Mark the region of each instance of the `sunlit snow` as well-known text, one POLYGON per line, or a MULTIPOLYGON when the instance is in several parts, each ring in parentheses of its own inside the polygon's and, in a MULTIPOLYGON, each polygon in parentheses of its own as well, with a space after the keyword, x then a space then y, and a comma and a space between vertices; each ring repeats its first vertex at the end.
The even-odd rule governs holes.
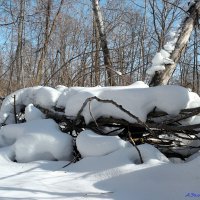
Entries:
MULTIPOLYGON (((182 108, 191 108, 200 106, 200 99, 198 95, 180 86, 164 86, 149 88, 144 82, 138 82, 132 85, 122 87, 110 87, 106 88, 102 87, 84 88, 80 87, 70 88, 59 86, 55 89, 46 87, 36 87, 23 89, 12 94, 4 100, 3 104, 0 111, 0 122, 9 124, 1 127, 0 132, 0 199, 30 199, 35 200, 42 199, 71 199, 76 200, 87 199, 95 200, 99 199, 112 200, 131 200, 135 199, 140 200, 177 200, 190 199, 195 196, 199 195, 200 175, 199 177, 200 159, 200 153, 198 152, 190 157, 185 161, 181 161, 175 158, 169 159, 153 146, 147 144, 139 145, 138 147, 141 153, 144 163, 140 163, 138 152, 134 146, 117 136, 102 136, 90 130, 85 130, 79 133, 75 142, 69 134, 61 132, 57 123, 51 119, 45 119, 45 115, 37 108, 33 105, 39 105, 45 108, 51 109, 57 107, 65 109, 65 115, 72 118, 76 117, 77 113, 85 101, 89 97, 96 96, 101 99, 111 99, 145 122, 148 112, 155 108, 166 112, 172 115, 178 114, 182 108), (25 109, 25 115, 26 123, 14 124, 13 95, 16 95, 16 104, 17 110, 25 109), (73 151, 73 145, 76 145, 81 155, 81 159, 75 163, 71 163, 73 151)), ((115 105, 99 103, 94 100, 91 104, 91 113, 96 120, 99 116, 122 118, 132 122, 134 120, 120 111, 115 105)), ((88 111, 89 107, 85 106, 82 115, 87 123, 91 122, 92 118, 88 111)), ((181 123, 185 124, 190 124, 199 123, 200 119, 198 115, 181 123)))

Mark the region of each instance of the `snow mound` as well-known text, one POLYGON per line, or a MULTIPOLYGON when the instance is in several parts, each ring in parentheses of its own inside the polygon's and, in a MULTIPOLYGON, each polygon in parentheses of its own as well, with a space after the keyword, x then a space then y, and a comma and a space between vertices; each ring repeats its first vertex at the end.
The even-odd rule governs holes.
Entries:
MULTIPOLYGON (((147 164, 151 165, 157 163, 169 163, 169 162, 168 158, 157 149, 153 146, 148 144, 144 144, 142 145, 138 145, 138 147, 141 153, 144 163, 145 164, 140 164, 140 160, 139 155, 136 149, 136 148, 131 145, 128 147, 123 147, 116 150, 108 154, 104 155, 100 155, 85 157, 78 162, 68 167, 67 168, 68 171, 77 172, 87 172, 104 170, 107 171, 110 169, 115 169, 121 166, 125 167, 129 165, 130 165, 132 169, 136 164, 139 168, 140 165, 141 167, 147 164)), ((106 146, 102 146, 102 150, 104 147, 106 146)))
MULTIPOLYGON (((63 86, 60 85, 55 88, 61 92, 62 92, 58 99, 56 106, 56 107, 61 108, 65 108, 66 102, 68 99, 80 92, 85 91, 91 92, 96 95, 102 90, 104 90, 105 87, 97 86, 95 87, 73 87, 69 88, 64 86, 63 86)), ((108 90, 119 89, 136 88, 148 88, 149 86, 142 81, 137 81, 132 84, 127 86, 120 86, 110 87, 106 87, 108 90)))
POLYGON ((78 136, 76 140, 77 149, 78 149, 82 157, 95 156, 100 156, 108 154, 117 150, 121 148, 125 148, 126 147, 131 146, 131 144, 121 139, 117 136, 105 136, 99 135, 90 130, 84 130, 86 131, 82 131, 78 136))
POLYGON ((34 104, 37 105, 37 104, 45 108, 50 108, 55 106, 59 97, 61 93, 57 90, 49 87, 36 86, 36 87, 21 89, 13 93, 6 97, 2 104, 0 111, 0 123, 3 123, 10 124, 14 123, 14 97, 15 95, 16 112, 18 113, 21 109, 30 104, 34 104))
POLYGON ((54 88, 60 92, 62 92, 68 89, 68 87, 62 85, 58 85, 54 88))
MULTIPOLYGON (((115 101, 118 104, 123 106, 127 110, 138 117, 143 121, 146 121, 147 114, 155 108, 155 107, 172 115, 175 115, 179 113, 181 109, 188 107, 188 103, 192 104, 193 100, 190 99, 190 95, 188 90, 182 87, 178 86, 156 86, 158 87, 146 88, 117 87, 113 87, 112 90, 108 87, 108 88, 84 89, 78 91, 72 89, 67 92, 65 99, 65 114, 70 117, 75 118, 82 106, 86 99, 90 97, 96 96, 101 99, 106 99, 115 101)), ((84 118, 87 124, 93 120, 93 118, 96 119, 102 116, 107 117, 113 117, 119 119, 124 119, 130 122, 135 122, 135 120, 128 115, 112 104, 108 103, 96 102, 98 101, 94 100, 90 103, 90 110, 88 103, 81 114, 84 118)))
MULTIPOLYGON (((37 118, 37 117, 44 118, 41 112, 32 105, 39 105, 45 108, 59 107, 65 110, 65 115, 69 118, 75 119, 77 115, 87 98, 93 97, 95 96, 103 100, 112 100, 143 121, 146 121, 147 114, 152 111, 155 107, 171 115, 175 115, 179 113, 181 109, 190 108, 200 106, 200 99, 198 95, 189 91, 181 86, 159 86, 150 88, 143 82, 139 81, 129 86, 105 87, 90 87, 86 88, 80 87, 68 88, 59 86, 61 91, 52 88, 39 86, 31 88, 26 88, 15 92, 7 97, 3 102, 0 112, 0 123, 3 123, 7 124, 14 123, 14 100, 13 96, 16 95, 16 107, 17 113, 27 105, 25 116, 28 121, 37 118)), ((137 121, 111 103, 104 103, 93 100, 85 106, 81 114, 84 117, 86 124, 100 117, 110 117, 127 120, 131 123, 133 123, 137 121)), ((192 123, 199 121, 198 116, 195 116, 192 123)))
POLYGON ((149 88, 149 86, 142 81, 137 81, 132 84, 127 87, 138 88, 149 88))
POLYGON ((19 162, 29 162, 37 160, 71 160, 72 150, 72 138, 70 135, 62 133, 59 129, 58 125, 54 121, 50 119, 43 119, 41 120, 36 120, 21 124, 14 124, 5 126, 0 129, 0 145, 1 147, 10 145, 14 145, 13 146, 15 153, 15 159, 19 162))
POLYGON ((35 101, 36 104, 41 106, 45 108, 50 108, 55 106, 59 97, 61 93, 57 90, 53 88, 49 87, 43 87, 39 89, 36 94, 35 101))

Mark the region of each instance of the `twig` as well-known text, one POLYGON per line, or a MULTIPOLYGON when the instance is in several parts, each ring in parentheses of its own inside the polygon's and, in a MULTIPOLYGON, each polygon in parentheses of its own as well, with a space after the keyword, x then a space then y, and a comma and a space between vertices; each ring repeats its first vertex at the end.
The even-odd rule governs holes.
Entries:
POLYGON ((15 122, 17 125, 17 118, 16 105, 16 95, 13 96, 14 100, 14 106, 13 104, 14 108, 14 114, 15 122))
POLYGON ((131 136, 131 134, 128 130, 128 134, 132 144, 136 149, 139 155, 140 161, 142 165, 144 163, 142 157, 141 153, 139 149, 135 143, 131 136))
POLYGON ((75 162, 78 158, 79 156, 79 154, 77 155, 67 164, 62 167, 63 168, 64 168, 75 162))
POLYGON ((98 129, 99 127, 98 125, 97 122, 93 116, 91 110, 91 100, 89 103, 89 111, 91 116, 97 127, 98 129))
POLYGON ((200 112, 200 107, 196 107, 198 108, 193 108, 189 113, 185 111, 186 112, 182 112, 177 116, 171 119, 165 121, 164 124, 170 124, 183 120, 188 118, 199 114, 200 112))

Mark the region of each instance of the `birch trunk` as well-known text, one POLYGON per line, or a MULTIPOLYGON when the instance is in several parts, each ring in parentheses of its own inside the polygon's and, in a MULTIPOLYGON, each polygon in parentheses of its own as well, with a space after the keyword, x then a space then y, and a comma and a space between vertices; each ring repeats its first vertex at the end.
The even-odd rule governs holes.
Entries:
POLYGON ((161 71, 157 71, 153 77, 150 83, 150 86, 165 85, 167 84, 172 75, 181 56, 184 52, 188 41, 191 34, 194 28, 194 27, 198 22, 198 20, 200 12, 200 0, 190 7, 188 11, 188 15, 183 22, 181 27, 180 30, 180 34, 178 39, 176 43, 174 51, 171 54, 170 59, 174 61, 174 63, 172 64, 166 64, 165 66, 165 70, 161 71))
POLYGON ((95 19, 99 34, 100 38, 100 42, 103 53, 104 58, 104 62, 106 69, 108 77, 109 83, 112 86, 116 85, 114 78, 114 71, 112 67, 112 61, 111 63, 110 53, 108 47, 105 31, 104 26, 103 20, 99 5, 99 0, 92 0, 92 2, 94 14, 95 19))

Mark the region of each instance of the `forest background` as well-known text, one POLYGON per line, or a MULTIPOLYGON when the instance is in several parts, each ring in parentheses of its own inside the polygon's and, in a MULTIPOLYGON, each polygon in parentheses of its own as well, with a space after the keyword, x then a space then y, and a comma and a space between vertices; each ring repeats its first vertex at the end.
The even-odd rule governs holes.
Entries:
MULTIPOLYGON (((87 0, 0 0, 0 83, 1 87, 0 92, 0 96, 5 96, 18 89, 38 85, 46 85, 54 87, 57 85, 64 85, 69 87, 76 86, 109 86, 109 79, 106 69, 100 43, 100 38, 92 7, 92 2, 87 0)), ((185 0, 146 0, 142 1, 132 0, 100 0, 100 5, 112 64, 113 78, 117 85, 128 85, 138 80, 148 82, 150 78, 145 71, 152 66, 151 61, 155 54, 162 49, 164 45, 170 38, 170 33, 177 30, 187 13, 188 6, 185 0)), ((196 26, 189 40, 186 50, 182 56, 170 81, 170 84, 177 84, 190 88, 195 92, 200 93, 199 80, 199 33, 198 26, 196 26)))

